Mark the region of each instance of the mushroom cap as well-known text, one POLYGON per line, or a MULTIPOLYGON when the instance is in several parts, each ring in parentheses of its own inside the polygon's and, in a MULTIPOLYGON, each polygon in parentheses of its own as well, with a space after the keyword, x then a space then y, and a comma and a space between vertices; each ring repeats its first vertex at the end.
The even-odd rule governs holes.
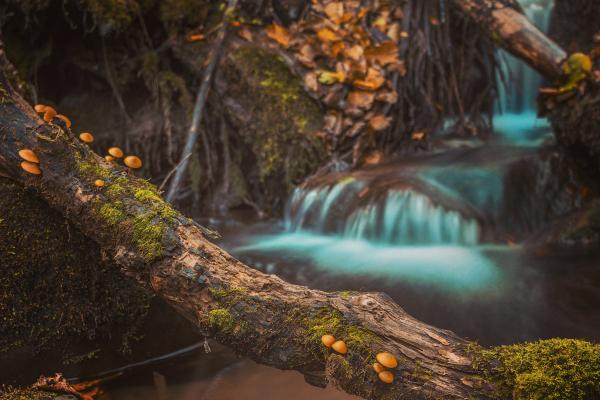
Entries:
POLYGON ((87 132, 82 132, 79 136, 80 140, 86 143, 91 143, 94 141, 94 137, 91 133, 87 132))
POLYGON ((126 156, 123 162, 126 166, 133 169, 138 169, 142 167, 142 162, 140 158, 136 156, 126 156))
POLYGON ((20 165, 22 169, 31 174, 38 175, 40 175, 42 172, 37 164, 30 162, 26 161, 22 161, 20 165))
POLYGON ((328 335, 323 335, 321 339, 323 344, 327 347, 329 348, 330 347, 334 344, 336 340, 334 336, 332 335, 330 335, 326 334, 328 335))
POLYGON ((99 187, 103 187, 105 184, 104 180, 98 179, 94 182, 95 186, 99 187))
POLYGON ((383 371, 378 374, 379 379, 383 382, 389 384, 393 383, 394 379, 394 375, 389 371, 385 370, 387 371, 383 371))
POLYGON ((380 363, 376 362, 373 365, 373 367, 374 371, 378 374, 383 371, 385 371, 385 367, 383 367, 380 363))
POLYGON ((71 122, 69 118, 64 115, 60 114, 58 114, 54 117, 61 119, 65 124, 67 128, 70 128, 71 126, 71 122))
POLYGON ((398 366, 398 362, 395 356, 390 353, 386 352, 383 352, 376 355, 376 359, 379 363, 385 367, 390 368, 395 368, 398 366))
POLYGON ((36 104, 34 107, 35 111, 39 113, 44 113, 47 107, 47 106, 43 104, 36 104))
POLYGON ((45 122, 51 122, 53 118, 57 115, 57 113, 55 109, 49 106, 47 106, 44 112, 44 114, 43 118, 45 122))
POLYGON ((332 349, 341 354, 346 354, 348 350, 346 345, 344 341, 340 340, 337 341, 332 344, 332 349))
POLYGON ((115 160, 115 158, 114 157, 110 155, 106 155, 105 158, 106 161, 111 162, 115 160))
POLYGON ((108 153, 112 156, 116 158, 122 158, 124 154, 122 150, 118 147, 112 147, 108 149, 108 153))
POLYGON ((39 159, 35 153, 32 150, 28 149, 23 149, 18 152, 18 153, 21 158, 26 161, 39 164, 39 159))

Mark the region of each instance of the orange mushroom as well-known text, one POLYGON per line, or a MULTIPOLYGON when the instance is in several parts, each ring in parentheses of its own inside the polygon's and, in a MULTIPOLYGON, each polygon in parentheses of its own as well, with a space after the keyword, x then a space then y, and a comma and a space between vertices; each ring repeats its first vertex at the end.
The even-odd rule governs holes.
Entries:
POLYGON ((380 364, 377 362, 376 361, 373 365, 373 367, 374 371, 378 374, 384 371, 385 371, 385 367, 384 367, 380 364))
POLYGON ((332 344, 332 349, 341 354, 346 354, 348 350, 346 345, 344 341, 339 340, 332 344))
POLYGON ((383 382, 389 384, 393 383, 394 379, 394 375, 389 371, 383 371, 378 374, 379 379, 383 382))
POLYGON ((108 149, 108 153, 112 156, 116 158, 122 158, 124 155, 123 151, 118 147, 112 147, 108 149))
POLYGON ((140 158, 136 156, 127 156, 123 161, 126 166, 132 169, 138 169, 142 167, 142 162, 140 158))
POLYGON ((40 175, 42 172, 37 164, 30 162, 26 161, 22 161, 20 165, 22 169, 31 174, 38 175, 40 175))
POLYGON ((94 183, 96 187, 102 187, 106 184, 105 183, 103 180, 99 179, 94 182, 94 183))
POLYGON ((21 158, 26 161, 33 163, 39 164, 39 159, 35 153, 32 150, 28 149, 23 149, 18 152, 18 153, 21 158))
POLYGON ((106 155, 105 158, 106 161, 111 162, 115 160, 115 158, 114 157, 110 155, 106 155))
POLYGON ((84 132, 79 135, 80 140, 86 143, 91 143, 94 141, 94 137, 91 133, 87 132, 84 132))
POLYGON ((332 335, 323 335, 321 339, 323 344, 327 347, 330 348, 336 341, 335 337, 332 335))
POLYGON ((38 104, 34 106, 35 111, 39 113, 42 113, 46 111, 47 106, 42 104, 38 104))
POLYGON ((57 115, 57 113, 55 109, 49 106, 47 106, 44 111, 44 115, 43 118, 45 122, 51 122, 53 118, 57 115))
POLYGON ((56 114, 55 117, 62 120, 65 124, 67 128, 70 128, 71 126, 71 122, 69 118, 64 115, 60 114, 56 114))
POLYGON ((388 352, 377 353, 376 358, 377 362, 378 362, 385 367, 390 368, 395 368, 398 366, 398 362, 395 356, 388 352))

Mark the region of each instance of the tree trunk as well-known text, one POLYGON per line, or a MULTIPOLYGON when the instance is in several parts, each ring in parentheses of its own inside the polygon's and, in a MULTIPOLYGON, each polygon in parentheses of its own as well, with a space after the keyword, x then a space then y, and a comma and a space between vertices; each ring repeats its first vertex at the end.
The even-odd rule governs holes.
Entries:
POLYGON ((207 230, 180 214, 163 201, 154 187, 126 170, 99 157, 80 141, 57 118, 45 124, 10 86, 5 76, 0 74, 0 168, 4 174, 34 190, 54 208, 62 213, 100 246, 104 255, 113 259, 123 272, 157 293, 206 335, 213 336, 236 351, 261 363, 283 369, 294 369, 302 372, 310 383, 323 386, 331 382, 347 392, 371 399, 378 398, 444 399, 493 398, 474 371, 468 349, 469 343, 451 332, 435 328, 413 318, 383 293, 327 293, 289 284, 274 276, 261 273, 244 265, 206 239, 207 230), (379 382, 372 368, 375 354, 382 351, 394 353, 399 361, 393 385, 379 382), (41 175, 31 175, 20 168, 19 149, 32 149, 40 159, 41 175), (333 354, 321 344, 321 336, 327 332, 348 343, 347 355, 333 354), (106 185, 99 188, 93 183, 100 178, 106 185))
POLYGON ((453 0, 454 4, 467 16, 481 26, 483 30, 489 32, 494 40, 507 51, 524 61, 548 80, 555 81, 562 76, 561 64, 567 56, 564 50, 550 39, 528 20, 529 19, 515 8, 505 5, 500 0, 453 0))

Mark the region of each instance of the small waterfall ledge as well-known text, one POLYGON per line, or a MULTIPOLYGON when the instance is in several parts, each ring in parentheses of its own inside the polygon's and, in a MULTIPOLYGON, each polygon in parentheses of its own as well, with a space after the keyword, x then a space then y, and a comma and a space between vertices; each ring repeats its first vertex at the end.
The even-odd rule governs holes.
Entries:
POLYGON ((433 202, 428 196, 417 191, 413 188, 392 189, 384 193, 370 196, 369 187, 363 182, 347 178, 328 186, 305 189, 296 188, 286 208, 285 227, 288 232, 308 232, 338 236, 346 239, 363 240, 384 245, 404 246, 419 245, 476 245, 480 242, 481 229, 478 221, 474 218, 465 217, 459 211, 448 209, 433 202))

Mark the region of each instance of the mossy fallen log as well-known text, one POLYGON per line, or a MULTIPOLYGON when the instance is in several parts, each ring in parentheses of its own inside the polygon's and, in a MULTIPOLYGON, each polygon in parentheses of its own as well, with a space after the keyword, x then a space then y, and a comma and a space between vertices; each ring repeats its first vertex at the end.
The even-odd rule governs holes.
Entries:
MULTIPOLYGON (((184 216, 163 201, 158 191, 149 183, 98 156, 82 143, 57 119, 45 124, 11 87, 2 73, 0 107, 0 171, 36 193, 97 243, 104 255, 118 265, 122 273, 133 278, 142 286, 155 292, 206 335, 214 337, 239 353, 270 366, 300 371, 311 384, 323 386, 330 382, 349 393, 372 399, 410 398, 415 399, 502 399, 510 397, 509 391, 519 382, 506 378, 499 366, 511 364, 502 354, 492 355, 492 361, 477 363, 483 350, 449 331, 433 327, 414 319, 383 293, 329 293, 289 284, 278 278, 252 269, 233 258, 208 240, 208 231, 184 216), (390 385, 379 381, 372 367, 376 354, 383 351, 393 353, 400 364, 391 370, 395 380, 390 385), (40 159, 41 175, 33 175, 21 170, 18 151, 24 148, 32 149, 40 159), (331 334, 347 343, 348 353, 334 353, 320 342, 323 334, 331 334), (101 188, 95 187, 94 181, 100 178, 107 183, 101 188)), ((585 399, 579 393, 600 394, 596 368, 590 369, 581 363, 597 362, 598 346, 575 342, 574 355, 582 351, 590 356, 577 358, 566 371, 558 366, 555 370, 540 371, 535 362, 515 372, 520 376, 529 372, 551 377, 562 374, 564 384, 578 389, 563 399, 585 399), (570 377, 584 376, 576 380, 570 377)), ((552 386, 536 385, 529 389, 523 389, 518 398, 536 398, 553 390, 552 386)))

